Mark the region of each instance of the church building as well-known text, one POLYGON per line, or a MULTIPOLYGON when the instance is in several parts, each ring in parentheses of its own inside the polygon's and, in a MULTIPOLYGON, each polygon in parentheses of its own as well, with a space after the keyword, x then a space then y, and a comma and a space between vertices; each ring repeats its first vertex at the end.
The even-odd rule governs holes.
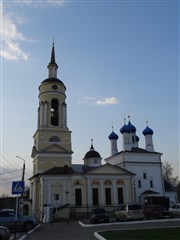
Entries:
POLYGON ((104 165, 101 164, 102 159, 99 153, 94 148, 92 140, 90 149, 85 155, 83 160, 85 164, 72 164, 72 155, 71 132, 67 125, 66 87, 62 81, 57 78, 57 72, 58 66, 55 60, 55 52, 53 43, 50 62, 48 66, 49 75, 48 78, 42 81, 39 87, 39 101, 37 129, 34 135, 34 145, 32 150, 33 166, 33 175, 30 179, 31 187, 32 211, 34 215, 41 219, 44 218, 45 213, 54 207, 58 207, 66 205, 77 207, 84 207, 89 208, 100 205, 105 206, 118 205, 124 202, 134 202, 134 192, 132 180, 134 173, 123 168, 108 163, 104 165))
POLYGON ((51 211, 55 208, 57 210, 66 206, 80 212, 86 211, 87 212, 93 207, 102 206, 108 209, 113 209, 122 203, 135 202, 139 203, 143 205, 144 197, 150 195, 165 195, 165 192, 162 171, 161 153, 154 151, 153 140, 153 131, 147 126, 143 132, 145 139, 145 149, 139 148, 138 143, 139 139, 136 135, 136 128, 131 124, 130 117, 128 124, 124 124, 120 131, 122 135, 123 141, 122 151, 118 152, 117 144, 118 136, 114 131, 109 135, 111 156, 103 160, 107 163, 102 164, 102 159, 100 154, 94 148, 92 139, 89 151, 85 154, 81 164, 72 164, 72 152, 71 131, 68 127, 67 120, 66 87, 64 83, 57 77, 58 66, 55 60, 55 50, 53 42, 50 60, 48 67, 48 78, 41 82, 39 88, 39 105, 37 117, 37 128, 33 137, 34 143, 32 150, 33 166, 33 174, 30 180, 30 197, 32 200, 32 214, 42 220, 49 221, 51 211))

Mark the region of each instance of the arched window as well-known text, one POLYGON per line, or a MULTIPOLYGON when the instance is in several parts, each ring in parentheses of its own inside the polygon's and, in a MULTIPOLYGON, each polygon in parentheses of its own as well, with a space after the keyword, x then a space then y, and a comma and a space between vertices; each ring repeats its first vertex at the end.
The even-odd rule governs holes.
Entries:
POLYGON ((52 99, 51 102, 51 125, 56 126, 60 125, 59 124, 59 120, 58 107, 59 103, 57 99, 52 99))
POLYGON ((104 181, 104 185, 112 185, 112 184, 111 180, 108 179, 104 181))
POLYGON ((116 181, 116 184, 119 185, 124 185, 124 181, 121 179, 120 179, 116 181))
POLYGON ((100 185, 100 183, 98 179, 93 179, 91 183, 93 185, 100 185))
POLYGON ((60 142, 60 141, 59 137, 55 136, 52 136, 49 140, 49 142, 60 142))

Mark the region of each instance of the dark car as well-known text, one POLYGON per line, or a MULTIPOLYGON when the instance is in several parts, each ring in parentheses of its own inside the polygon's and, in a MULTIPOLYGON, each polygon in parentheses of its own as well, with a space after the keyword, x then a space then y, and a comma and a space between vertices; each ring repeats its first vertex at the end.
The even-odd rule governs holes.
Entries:
POLYGON ((151 219, 166 218, 173 218, 174 216, 172 212, 167 210, 166 209, 164 206, 160 205, 148 205, 144 207, 144 214, 146 219, 151 219))
MULTIPOLYGON (((29 231, 38 225, 38 223, 36 219, 32 217, 28 216, 23 216, 22 214, 18 213, 17 213, 16 230, 21 231, 29 231)), ((16 213, 15 211, 7 210, 3 210, 1 211, 0 212, 0 225, 1 225, 8 228, 10 230, 14 230, 15 228, 16 213)))
POLYGON ((103 208, 95 208, 91 210, 90 213, 90 223, 108 223, 109 221, 109 216, 107 211, 103 208))
POLYGON ((0 227, 0 240, 9 240, 10 236, 10 232, 8 228, 1 226, 0 227))

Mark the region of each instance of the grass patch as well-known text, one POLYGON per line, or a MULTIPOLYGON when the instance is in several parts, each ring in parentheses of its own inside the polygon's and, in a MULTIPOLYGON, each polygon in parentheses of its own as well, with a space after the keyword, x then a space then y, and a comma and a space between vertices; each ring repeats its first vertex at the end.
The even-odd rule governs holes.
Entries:
POLYGON ((108 240, 180 240, 180 228, 176 228, 164 228, 150 229, 146 229, 128 230, 120 230, 108 231, 100 232, 99 234, 103 237, 108 240))

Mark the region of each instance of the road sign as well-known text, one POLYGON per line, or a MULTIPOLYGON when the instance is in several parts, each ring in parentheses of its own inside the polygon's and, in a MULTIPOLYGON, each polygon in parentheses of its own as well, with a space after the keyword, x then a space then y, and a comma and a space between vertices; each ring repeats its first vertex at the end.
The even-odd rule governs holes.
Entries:
POLYGON ((24 192, 24 181, 14 181, 16 182, 12 182, 12 194, 23 194, 24 192))

